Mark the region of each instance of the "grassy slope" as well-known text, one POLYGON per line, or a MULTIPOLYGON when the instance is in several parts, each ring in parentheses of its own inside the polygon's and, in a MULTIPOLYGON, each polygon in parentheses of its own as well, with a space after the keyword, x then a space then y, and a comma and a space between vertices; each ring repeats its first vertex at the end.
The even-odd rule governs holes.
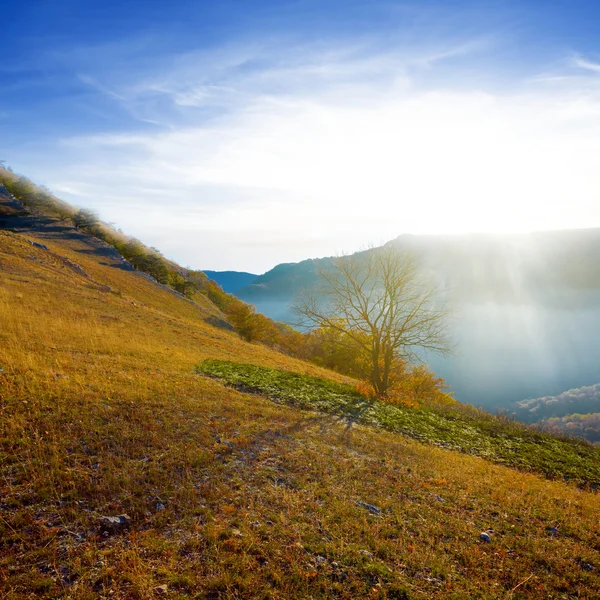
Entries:
POLYGON ((156 585, 168 584, 168 597, 247 598, 596 598, 600 593, 600 543, 597 495, 381 431, 346 425, 333 418, 300 411, 230 389, 195 373, 194 366, 210 357, 341 379, 314 367, 240 341, 235 335, 204 323, 209 306, 202 310, 137 275, 104 264, 79 241, 40 240, 56 255, 31 246, 19 235, 0 233, 0 377, 0 598, 150 598, 156 585), (98 516, 127 512, 133 518, 129 532, 108 537, 99 534, 98 516), (57 254, 80 264, 90 279, 65 266, 57 254), (483 529, 494 529, 490 545, 478 540, 483 529), (356 500, 383 508, 381 515, 373 515, 356 500), (558 536, 550 535, 550 526, 558 526, 558 536))
POLYGON ((238 389, 266 396, 274 401, 335 416, 348 422, 364 424, 394 432, 443 447, 483 457, 494 462, 506 464, 525 470, 541 473, 550 478, 565 479, 596 490, 600 487, 600 449, 582 441, 564 437, 560 438, 538 432, 522 424, 462 405, 447 407, 423 407, 420 411, 379 401, 370 401, 361 396, 353 386, 290 372, 226 361, 208 360, 198 366, 198 372, 217 378, 238 389))

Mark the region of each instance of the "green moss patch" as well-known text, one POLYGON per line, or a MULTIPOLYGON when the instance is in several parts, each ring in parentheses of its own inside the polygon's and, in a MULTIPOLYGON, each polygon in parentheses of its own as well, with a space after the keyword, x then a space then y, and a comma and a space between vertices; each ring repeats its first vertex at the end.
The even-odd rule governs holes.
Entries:
POLYGON ((208 360, 197 366, 198 373, 216 378, 240 391, 264 396, 277 403, 336 416, 350 424, 355 423, 380 428, 428 443, 477 456, 523 470, 539 473, 549 478, 569 480, 593 489, 600 487, 600 448, 579 440, 545 434, 523 424, 490 414, 469 406, 412 409, 365 399, 350 385, 285 371, 226 361, 208 360))

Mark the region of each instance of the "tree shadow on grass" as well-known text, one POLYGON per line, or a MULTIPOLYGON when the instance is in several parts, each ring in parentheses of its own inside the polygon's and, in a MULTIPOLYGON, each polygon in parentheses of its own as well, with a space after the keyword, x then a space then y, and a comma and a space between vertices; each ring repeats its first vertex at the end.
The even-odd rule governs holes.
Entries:
MULTIPOLYGON (((329 422, 345 425, 346 430, 350 430, 355 424, 361 423, 362 418, 372 405, 370 401, 361 397, 346 399, 337 404, 332 402, 325 403, 317 401, 313 403, 305 400, 287 399, 273 394, 269 394, 264 388, 241 383, 228 384, 239 392, 260 396, 268 399, 277 404, 289 406, 303 410, 310 411, 315 411, 324 415, 328 415, 333 418, 329 422)), ((323 420, 323 418, 315 418, 318 420, 323 420)))

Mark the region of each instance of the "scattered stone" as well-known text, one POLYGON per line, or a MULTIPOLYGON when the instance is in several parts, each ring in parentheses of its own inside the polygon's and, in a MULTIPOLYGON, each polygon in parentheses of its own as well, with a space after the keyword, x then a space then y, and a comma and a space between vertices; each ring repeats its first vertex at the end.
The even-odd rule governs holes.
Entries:
POLYGON ((222 444, 226 446, 231 449, 235 447, 233 443, 229 441, 222 439, 220 436, 216 435, 215 440, 217 444, 222 444))
POLYGON ((358 551, 360 552, 359 553, 365 556, 371 560, 375 559, 373 553, 363 549, 362 549, 358 551))
POLYGON ((153 590, 155 594, 160 595, 166 595, 168 591, 168 587, 166 583, 162 585, 156 586, 153 590))
POLYGON ((558 537, 559 535, 559 529, 555 526, 553 526, 549 528, 550 535, 553 537, 558 537))
POLYGON ((27 240, 31 245, 37 248, 44 250, 48 250, 48 247, 42 244, 36 242, 30 241, 32 240, 27 240))
POLYGON ((577 558, 576 561, 578 563, 582 570, 588 571, 592 571, 595 570, 595 566, 593 564, 586 562, 579 558, 577 558))
POLYGON ((115 534, 120 533, 129 528, 132 519, 126 514, 121 515, 111 516, 104 516, 100 517, 100 529, 102 533, 109 534, 115 534))
POLYGON ((250 527, 254 528, 255 529, 260 528, 261 524, 259 521, 254 521, 250 523, 250 527))
POLYGON ((165 505, 160 502, 156 504, 156 510, 159 512, 165 510, 165 505))
POLYGON ((242 532, 238 529, 232 529, 232 532, 231 532, 234 537, 238 537, 239 538, 243 537, 243 536, 242 532))
POLYGON ((332 562, 330 566, 331 566, 332 571, 331 575, 339 581, 343 583, 348 576, 347 572, 336 562, 332 562))
POLYGON ((431 494, 432 497, 437 501, 441 503, 445 502, 444 501, 444 499, 438 495, 434 494, 431 494))
POLYGON ((492 540, 490 535, 486 532, 481 532, 479 536, 479 539, 484 542, 486 543, 490 543, 492 540))
POLYGON ((422 576, 422 579, 437 586, 441 585, 442 583, 443 582, 439 579, 434 577, 426 576, 422 576))
POLYGON ((319 555, 313 557, 313 560, 317 566, 319 566, 325 564, 327 561, 328 560, 324 557, 319 555))
POLYGON ((364 508, 367 510, 372 514, 377 515, 381 515, 382 509, 374 505, 369 504, 361 501, 360 500, 356 500, 356 505, 360 507, 364 508))

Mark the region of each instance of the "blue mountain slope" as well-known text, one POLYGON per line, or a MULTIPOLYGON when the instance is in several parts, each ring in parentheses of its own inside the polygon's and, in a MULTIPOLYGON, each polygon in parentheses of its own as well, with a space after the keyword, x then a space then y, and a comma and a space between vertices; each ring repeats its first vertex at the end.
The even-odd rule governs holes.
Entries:
POLYGON ((217 282, 226 292, 234 294, 242 288, 251 284, 259 276, 255 274, 245 272, 229 271, 217 271, 205 270, 204 273, 211 279, 217 282))

